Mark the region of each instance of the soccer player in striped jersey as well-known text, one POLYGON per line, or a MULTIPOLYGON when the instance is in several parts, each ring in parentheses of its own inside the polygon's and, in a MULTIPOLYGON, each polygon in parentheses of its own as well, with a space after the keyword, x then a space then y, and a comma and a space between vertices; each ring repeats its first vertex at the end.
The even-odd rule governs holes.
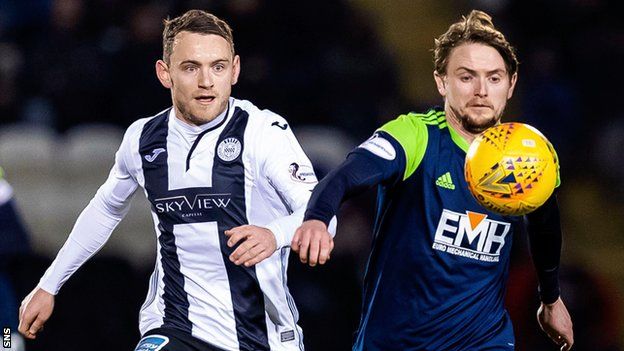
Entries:
POLYGON ((108 178, 79 217, 68 239, 36 288, 23 301, 20 313, 20 331, 28 338, 34 339, 52 313, 55 296, 63 284, 79 267, 102 247, 115 227, 127 212, 132 195, 140 186, 149 200, 157 238, 157 256, 146 299, 140 311, 140 330, 143 337, 135 350, 187 351, 214 350, 303 350, 302 330, 297 324, 298 314, 286 284, 286 274, 291 238, 302 219, 311 191, 317 182, 312 166, 294 136, 286 120, 271 111, 259 109, 250 102, 231 97, 231 88, 237 81, 240 68, 239 58, 235 53, 231 30, 225 22, 211 14, 193 9, 179 17, 166 21, 163 36, 163 59, 156 62, 156 73, 163 86, 170 89, 173 106, 152 117, 137 120, 127 129, 108 178))
POLYGON ((543 330, 564 350, 569 350, 573 343, 572 322, 560 295, 558 276, 561 242, 558 206, 554 195, 545 205, 525 218, 502 216, 488 211, 477 203, 469 191, 463 175, 466 151, 471 141, 487 128, 499 123, 508 99, 512 96, 517 77, 517 60, 513 49, 502 34, 494 27, 489 15, 473 10, 469 16, 454 24, 435 41, 434 57, 435 65, 434 77, 439 92, 444 99, 444 108, 431 110, 425 114, 409 113, 387 123, 349 155, 345 162, 320 182, 310 199, 304 222, 293 238, 292 249, 300 251, 300 259, 313 265, 324 263, 332 249, 330 235, 325 229, 344 199, 367 188, 379 186, 378 203, 372 251, 369 260, 365 279, 362 316, 353 350, 446 350, 513 350, 515 342, 510 318, 504 307, 505 285, 507 280, 512 233, 527 224, 531 249, 539 280, 541 304, 538 311, 538 320, 543 330), (316 241, 324 236, 321 246, 308 251, 310 237, 316 241))

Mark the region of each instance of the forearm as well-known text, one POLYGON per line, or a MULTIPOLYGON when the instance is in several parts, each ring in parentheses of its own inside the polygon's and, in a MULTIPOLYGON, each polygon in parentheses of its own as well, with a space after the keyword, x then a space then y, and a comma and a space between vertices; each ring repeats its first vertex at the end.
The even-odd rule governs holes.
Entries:
POLYGON ((560 295, 559 278, 558 279, 562 241, 562 237, 560 223, 560 216, 556 196, 552 195, 550 199, 541 207, 532 213, 527 215, 530 246, 531 253, 536 270, 539 282, 539 291, 541 301, 547 304, 554 303, 560 295))
POLYGON ((68 238, 53 262, 39 282, 39 287, 48 292, 56 295, 62 286, 71 275, 91 257, 100 250, 109 238, 113 230, 123 218, 129 209, 129 201, 136 187, 135 183, 129 179, 121 181, 109 179, 98 191, 92 200, 82 212, 78 218, 68 238))
POLYGON ((328 225, 331 219, 336 215, 341 204, 346 200, 352 196, 360 193, 382 182, 386 177, 383 166, 376 160, 372 156, 368 156, 362 153, 353 153, 339 167, 328 174, 314 189, 306 210, 304 220, 316 219, 321 221, 328 225))
MULTIPOLYGON (((306 209, 305 204, 294 211, 294 212, 289 215, 277 218, 265 226, 275 235, 278 250, 280 248, 289 246, 296 230, 302 223, 306 209)), ((335 236, 336 232, 337 221, 335 217, 330 220, 327 230, 333 236, 335 236)))

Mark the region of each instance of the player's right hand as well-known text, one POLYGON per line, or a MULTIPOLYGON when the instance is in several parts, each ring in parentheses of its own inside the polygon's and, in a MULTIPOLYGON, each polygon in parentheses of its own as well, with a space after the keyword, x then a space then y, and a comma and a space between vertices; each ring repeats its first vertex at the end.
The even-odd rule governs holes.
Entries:
POLYGON ((297 229, 291 243, 291 247, 293 251, 298 252, 302 263, 307 263, 313 267, 319 264, 325 264, 330 258, 330 254, 334 247, 334 241, 330 234, 327 230, 327 226, 322 221, 316 220, 307 220, 297 229))
POLYGON ((37 333, 42 330, 45 323, 52 314, 54 306, 55 296, 38 287, 36 287, 30 294, 25 297, 21 304, 19 311, 19 322, 18 331, 28 339, 36 339, 37 333))

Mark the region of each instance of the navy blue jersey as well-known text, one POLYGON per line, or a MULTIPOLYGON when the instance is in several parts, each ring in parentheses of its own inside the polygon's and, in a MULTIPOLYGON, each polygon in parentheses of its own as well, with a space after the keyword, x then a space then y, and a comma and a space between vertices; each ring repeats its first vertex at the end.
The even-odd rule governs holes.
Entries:
POLYGON ((366 272, 362 316, 353 350, 514 350, 514 339, 510 318, 504 308, 505 285, 507 278, 513 231, 522 225, 522 217, 505 217, 488 211, 477 203, 469 191, 464 176, 464 164, 468 143, 446 124, 445 112, 432 110, 428 113, 403 115, 380 128, 374 136, 353 152, 383 158, 389 175, 380 185, 372 251, 366 272))

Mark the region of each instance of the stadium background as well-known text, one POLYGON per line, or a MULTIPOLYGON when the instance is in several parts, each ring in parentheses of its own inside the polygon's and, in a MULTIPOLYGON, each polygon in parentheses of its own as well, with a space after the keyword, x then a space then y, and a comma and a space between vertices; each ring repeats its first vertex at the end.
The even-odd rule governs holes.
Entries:
MULTIPOLYGON (((345 154, 384 122, 405 111, 420 110, 441 103, 432 78, 431 48, 435 37, 472 8, 487 10, 518 50, 521 63, 518 88, 505 119, 525 121, 544 131, 561 155, 562 183, 560 194, 564 240, 561 277, 564 297, 574 319, 577 350, 620 350, 624 344, 622 294, 624 286, 624 114, 617 106, 623 95, 624 32, 616 1, 600 0, 376 1, 372 0, 330 1, 195 0, 143 1, 103 0, 0 0, 0 163, 14 189, 19 211, 27 229, 30 250, 15 252, 4 239, 6 227, 0 223, 0 298, 18 301, 33 287, 66 238, 75 219, 107 175, 125 127, 137 118, 152 115, 170 105, 169 93, 156 81, 153 64, 161 54, 162 17, 178 15, 191 8, 203 8, 223 17, 233 26, 237 53, 242 57, 242 75, 232 94, 286 117, 321 176, 342 160, 345 154)), ((55 313, 38 341, 26 343, 26 350, 102 350, 130 350, 138 340, 137 313, 145 295, 154 260, 155 240, 147 203, 138 191, 130 212, 105 247, 66 284, 57 299, 55 313)), ((299 307, 307 350, 348 350, 358 318, 361 279, 369 246, 374 191, 348 202, 342 209, 335 252, 329 265, 311 270, 292 260, 289 281, 299 307)), ((555 350, 538 330, 534 315, 537 305, 534 276, 524 237, 515 238, 507 305, 515 321, 518 350, 555 350)), ((16 310, 8 307, 0 311, 0 321, 14 321, 16 310)))

